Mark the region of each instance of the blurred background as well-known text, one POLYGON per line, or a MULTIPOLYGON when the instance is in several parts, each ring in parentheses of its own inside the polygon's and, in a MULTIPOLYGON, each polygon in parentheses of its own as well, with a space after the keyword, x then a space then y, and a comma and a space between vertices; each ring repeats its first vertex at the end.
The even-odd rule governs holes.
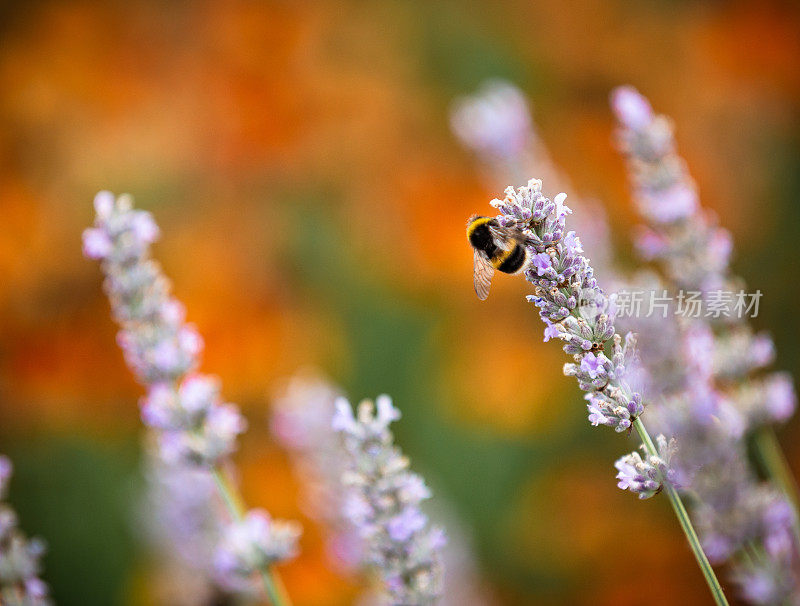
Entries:
MULTIPOLYGON (((448 131, 448 109, 453 97, 473 91, 486 77, 506 77, 528 93, 541 136, 579 194, 605 203, 621 259, 630 259, 629 231, 635 220, 621 161, 611 146, 612 120, 606 97, 615 84, 633 83, 677 123, 677 138, 706 205, 716 209, 736 240, 735 269, 764 294, 756 327, 772 329, 778 348, 778 366, 800 376, 797 254, 792 248, 800 236, 800 11, 764 2, 454 0, 157 2, 1 2, 0 6, 0 450, 15 459, 11 496, 27 532, 48 539, 45 577, 59 605, 152 605, 152 565, 138 540, 134 509, 141 485, 138 398, 142 392, 123 365, 97 265, 82 258, 80 232, 93 220, 92 197, 99 189, 133 193, 138 206, 152 211, 164 234, 154 250, 207 343, 202 370, 220 375, 225 397, 242 406, 251 424, 237 458, 246 499, 280 517, 301 517, 289 461, 268 432, 269 398, 277 382, 301 367, 316 366, 357 399, 389 392, 405 416, 395 429, 399 443, 469 532, 481 570, 499 604, 705 604, 705 587, 664 498, 641 502, 615 488, 612 461, 632 446, 614 433, 590 428, 578 389, 560 374, 564 356, 554 344, 542 345, 538 315, 525 301, 526 283, 499 275, 485 304, 472 293, 472 253, 464 238, 464 221, 499 193, 484 186, 474 161, 448 131)), ((350 604, 358 588, 327 568, 320 530, 304 518, 303 554, 282 571, 296 606, 350 604)), ((800 470, 800 425, 795 419, 780 434, 792 464, 800 470)))

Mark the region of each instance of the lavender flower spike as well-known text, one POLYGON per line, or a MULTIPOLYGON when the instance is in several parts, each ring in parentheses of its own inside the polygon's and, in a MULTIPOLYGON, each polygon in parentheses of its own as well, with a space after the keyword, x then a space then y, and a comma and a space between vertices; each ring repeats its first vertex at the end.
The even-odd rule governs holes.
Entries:
POLYGON ((618 487, 624 490, 628 490, 639 495, 640 500, 649 498, 661 492, 665 482, 672 481, 672 475, 669 468, 669 460, 675 448, 674 440, 669 441, 662 435, 658 435, 657 440, 659 455, 646 454, 644 458, 637 452, 633 452, 620 458, 615 464, 617 471, 618 487))
POLYGON ((733 275, 729 263, 733 248, 731 234, 719 226, 713 214, 699 206, 696 189, 682 159, 676 152, 671 123, 665 116, 654 115, 647 100, 632 87, 619 87, 612 94, 611 101, 620 125, 617 132, 618 146, 627 159, 631 185, 636 203, 647 224, 640 237, 639 247, 643 257, 657 262, 674 290, 700 292, 708 307, 702 321, 714 330, 712 364, 714 379, 721 384, 735 384, 731 396, 752 429, 786 420, 794 411, 796 400, 792 384, 787 375, 777 374, 760 383, 751 383, 752 373, 771 364, 775 353, 771 339, 765 334, 754 334, 747 324, 747 301, 738 297, 727 306, 720 293, 741 289, 741 279, 733 275), (708 313, 712 305, 722 306, 722 313, 708 313))
POLYGON ((160 456, 167 465, 182 465, 209 470, 232 520, 218 551, 218 575, 230 576, 228 585, 244 584, 259 571, 269 600, 276 606, 286 603, 277 590, 270 564, 293 557, 298 531, 293 525, 290 533, 282 523, 268 523, 262 512, 243 512, 238 499, 220 467, 235 450, 237 436, 245 430, 246 424, 236 405, 222 402, 219 382, 216 378, 196 373, 203 342, 195 328, 185 322, 185 311, 181 303, 171 296, 169 282, 150 255, 149 248, 160 232, 149 212, 134 210, 130 196, 115 197, 104 190, 94 198, 96 217, 94 225, 83 233, 84 254, 101 262, 106 278, 104 286, 112 307, 112 314, 121 327, 118 340, 129 366, 148 392, 141 402, 142 420, 157 434, 160 456))
POLYGON ((49 606, 51 602, 48 597, 48 587, 39 577, 41 567, 39 561, 45 550, 45 544, 39 539, 27 539, 17 526, 17 518, 13 509, 8 504, 3 503, 13 469, 11 462, 7 457, 0 455, 0 603, 4 606, 49 606))
POLYGON ((349 403, 344 397, 337 400, 333 426, 341 435, 347 463, 341 482, 348 488, 345 514, 358 530, 366 546, 365 563, 379 571, 384 582, 385 597, 390 603, 422 606, 435 604, 442 591, 443 572, 441 562, 441 551, 446 541, 443 531, 430 525, 420 508, 421 501, 430 497, 430 492, 421 477, 409 470, 409 460, 394 446, 389 424, 401 416, 387 395, 377 397, 375 405, 368 399, 359 403, 356 417, 349 403))
MULTIPOLYGON (((611 103, 619 125, 616 134, 619 149, 626 158, 632 192, 645 224, 638 241, 641 257, 656 262, 674 296, 679 290, 699 295, 707 313, 680 321, 690 364, 680 365, 686 372, 684 388, 664 401, 686 401, 684 420, 673 409, 666 415, 682 445, 677 466, 697 468, 687 487, 695 497, 695 521, 712 560, 732 560, 732 570, 746 600, 756 604, 793 603, 800 599, 796 582, 797 550, 800 546, 800 510, 796 486, 771 424, 784 421, 795 411, 796 397, 791 379, 786 373, 757 374, 772 362, 775 354, 771 339, 764 333, 755 334, 748 325, 742 280, 731 272, 732 236, 717 224, 716 216, 700 206, 697 191, 681 157, 677 153, 670 119, 654 113, 647 99, 632 87, 619 87, 611 94, 611 103), (713 426, 702 427, 703 407, 718 417, 739 418, 737 431, 722 436, 713 426), (752 443, 770 482, 784 493, 782 497, 750 469, 745 432, 752 433, 752 443), (726 308, 725 291, 741 291, 726 308), (722 301, 722 313, 709 312, 722 301), (750 557, 754 550, 760 550, 759 558, 750 557)), ((663 334, 652 334, 650 341, 663 341, 663 334)))
MULTIPOLYGON (((360 528, 353 525, 344 513, 352 488, 342 484, 341 477, 348 464, 348 459, 341 435, 331 426, 336 410, 336 402, 342 392, 328 381, 313 372, 306 371, 298 374, 281 387, 271 405, 271 427, 273 434, 290 453, 295 472, 301 481, 301 507, 314 519, 325 524, 328 557, 339 572, 352 575, 360 571, 366 546, 359 533, 360 528)), ((487 606, 494 602, 477 572, 468 534, 440 498, 431 518, 447 522, 448 541, 441 553, 441 566, 447 571, 442 588, 440 606, 487 606)), ((370 587, 357 603, 365 605, 377 603, 376 588, 370 587)))
POLYGON ((567 194, 559 194, 552 201, 542 193, 542 181, 532 178, 525 187, 505 189, 505 198, 490 202, 500 213, 496 219, 502 225, 519 229, 526 238, 529 258, 539 260, 530 264, 525 272, 526 279, 535 286, 534 295, 529 297, 539 308, 540 317, 546 326, 545 339, 558 338, 563 341, 563 350, 574 359, 564 367, 565 374, 576 377, 580 388, 587 393, 589 418, 593 425, 608 425, 618 430, 630 427, 637 429, 647 457, 634 453, 618 460, 620 487, 631 489, 642 498, 652 496, 662 489, 668 497, 717 604, 728 603, 675 487, 668 465, 672 448, 663 437, 659 438, 659 449, 653 442, 641 419, 645 409, 641 395, 632 389, 628 369, 634 367, 635 337, 630 333, 624 338, 615 332, 615 299, 606 295, 599 286, 592 267, 575 232, 566 230, 566 217, 572 212, 564 203, 567 194))

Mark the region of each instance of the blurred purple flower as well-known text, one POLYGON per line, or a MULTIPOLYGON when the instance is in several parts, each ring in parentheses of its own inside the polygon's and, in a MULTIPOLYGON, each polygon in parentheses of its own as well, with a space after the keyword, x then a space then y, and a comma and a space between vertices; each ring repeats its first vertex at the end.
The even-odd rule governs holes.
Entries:
MULTIPOLYGON (((0 501, 0 604, 12 606, 50 606, 48 586, 39 578, 41 571, 40 561, 45 551, 44 542, 39 538, 28 539, 18 527, 17 516, 9 504, 0 501)), ((11 461, 6 457, 0 454, 0 500, 5 498, 13 468, 11 461)))
POLYGON ((518 89, 502 81, 492 80, 485 83, 478 94, 457 100, 451 113, 451 125, 453 130, 463 143, 478 154, 503 158, 512 158, 522 153, 531 136, 531 126, 528 107, 525 98, 518 89))
POLYGON ((429 525, 428 519, 419 508, 420 502, 431 496, 421 477, 408 470, 409 462, 394 445, 389 425, 401 415, 386 395, 378 397, 376 403, 362 401, 355 416, 350 405, 343 397, 337 400, 332 425, 340 433, 346 464, 341 480, 348 493, 343 510, 363 539, 366 550, 364 554, 365 563, 374 567, 382 576, 388 600, 395 604, 431 604, 440 596, 442 589, 442 573, 441 553, 444 543, 443 531, 429 525))
POLYGON ((638 130, 648 126, 652 118, 652 109, 648 101, 632 87, 626 86, 615 88, 611 95, 611 104, 613 109, 619 120, 629 128, 633 130, 638 130))
MULTIPOLYGON (((748 600, 756 604, 796 601, 794 567, 791 530, 795 517, 771 515, 770 511, 787 511, 786 497, 779 497, 770 485, 759 480, 750 468, 744 439, 749 431, 762 431, 765 424, 789 418, 796 403, 789 377, 772 375, 759 379, 750 378, 750 373, 771 363, 775 356, 772 341, 765 335, 752 333, 744 313, 718 317, 705 316, 673 323, 671 345, 658 360, 643 359, 661 402, 654 412, 660 430, 675 435, 680 446, 672 465, 694 497, 693 517, 709 557, 719 563, 734 557, 734 575, 748 600), (763 562, 749 557, 753 550, 765 551, 763 562), (734 556, 745 551, 747 559, 734 556), (674 341, 684 343, 676 349, 674 341)), ((695 292, 704 304, 717 292, 741 290, 741 281, 732 275, 728 264, 733 250, 731 234, 717 226, 715 217, 699 207, 696 187, 675 148, 671 122, 666 117, 654 115, 647 100, 631 87, 622 87, 612 94, 612 107, 620 124, 617 134, 620 149, 627 159, 631 186, 640 212, 647 223, 638 236, 638 247, 644 259, 657 261, 670 291, 695 292)), ((653 325, 640 321, 646 348, 658 350, 658 344, 668 342, 664 337, 666 321, 653 325)))
MULTIPOLYGON (((237 438, 246 428, 246 422, 235 405, 222 402, 217 379, 195 373, 203 346, 202 339, 194 327, 186 323, 184 306, 171 296, 169 283, 156 262, 150 258, 149 246, 160 233, 150 213, 134 210, 130 196, 113 197, 109 192, 100 192, 95 199, 96 218, 94 226, 84 231, 84 246, 87 256, 100 259, 106 278, 104 285, 110 301, 113 315, 121 327, 118 340, 130 368, 148 390, 141 403, 142 421, 156 432, 160 458, 166 467, 179 466, 219 474, 219 466, 235 451, 237 438)), ((293 555, 298 527, 292 522, 271 522, 263 511, 246 513, 243 523, 235 522, 220 549, 220 560, 235 563, 242 583, 258 568, 265 570, 268 565, 293 555), (242 564, 242 551, 235 551, 235 538, 245 536, 252 539, 245 563, 253 563, 253 570, 242 564), (260 557, 256 561, 251 557, 256 551, 260 557)))
POLYGON ((259 570, 264 569, 278 562, 293 558, 297 553, 297 542, 301 532, 299 523, 273 520, 265 510, 254 509, 247 512, 243 519, 232 522, 224 531, 222 540, 217 548, 214 558, 215 567, 221 583, 235 589, 259 570))

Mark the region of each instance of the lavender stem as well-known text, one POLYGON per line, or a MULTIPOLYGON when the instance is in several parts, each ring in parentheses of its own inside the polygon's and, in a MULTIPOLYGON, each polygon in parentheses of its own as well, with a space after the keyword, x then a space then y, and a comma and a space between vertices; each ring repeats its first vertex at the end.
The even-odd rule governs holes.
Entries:
MULTIPOLYGON (((675 513, 714 598, 715 602, 718 606, 727 606, 728 602, 713 569, 704 552, 680 496, 670 482, 664 482, 664 489, 669 499, 675 513)), ((649 455, 658 456, 659 453, 641 419, 637 417, 633 423, 649 455)))

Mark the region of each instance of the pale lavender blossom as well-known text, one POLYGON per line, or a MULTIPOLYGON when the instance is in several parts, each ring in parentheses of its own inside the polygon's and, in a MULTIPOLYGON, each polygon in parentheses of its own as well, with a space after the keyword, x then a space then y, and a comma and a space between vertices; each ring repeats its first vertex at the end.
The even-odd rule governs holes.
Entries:
POLYGON ((653 113, 649 102, 633 88, 629 86, 623 86, 614 90, 611 97, 611 104, 619 120, 627 127, 636 130, 643 128, 650 124, 653 118, 653 113))
POLYGON ((618 432, 629 430, 633 419, 641 415, 644 409, 640 393, 634 393, 630 400, 626 400, 620 390, 609 390, 608 394, 599 392, 586 393, 585 398, 588 402, 587 407, 589 412, 588 419, 593 426, 602 425, 612 427, 618 432))
POLYGON ((768 606, 786 603, 786 596, 792 592, 793 587, 787 584, 782 574, 763 562, 756 562, 755 564, 744 569, 740 567, 735 568, 734 579, 739 588, 743 598, 753 604, 768 606))
MULTIPOLYGON (((587 393, 589 420, 594 426, 605 425, 620 431, 636 427, 646 453, 643 458, 637 451, 617 460, 618 486, 638 494, 640 498, 648 498, 665 490, 717 603, 726 603, 723 592, 686 513, 677 489, 682 488, 682 481, 694 471, 672 466, 677 450, 675 443, 664 436, 672 433, 665 432, 657 438, 658 447, 653 444, 641 418, 646 410, 640 393, 633 386, 652 388, 647 366, 637 357, 635 337, 629 332, 624 339, 615 329, 617 298, 605 294, 598 284, 592 267, 565 228, 565 218, 569 213, 563 203, 565 195, 560 193, 552 202, 541 193, 541 181, 533 179, 524 188, 506 188, 505 198, 490 203, 502 213, 496 218, 501 225, 512 226, 521 231, 527 245, 529 258, 546 253, 550 259, 549 265, 530 263, 524 275, 535 287, 535 295, 527 297, 539 307, 540 317, 547 326, 558 325, 558 334, 549 329, 545 337, 556 336, 562 340, 564 351, 573 356, 573 362, 564 365, 564 374, 576 377, 580 388, 587 393)), ((661 395, 649 391, 648 395, 657 398, 661 395)), ((702 428, 702 422, 693 425, 702 428)))
POLYGON ((101 230, 97 229, 89 229, 84 233, 83 242, 83 250, 85 255, 90 258, 97 259, 105 258, 113 251, 113 244, 108 234, 101 230))
POLYGON ((535 269, 540 276, 556 276, 555 271, 553 268, 551 257, 546 253, 539 253, 531 257, 530 262, 531 267, 535 269))
POLYGON ((421 478, 409 470, 409 462, 394 445, 389 425, 400 417, 400 412, 392 404, 388 396, 379 396, 374 404, 370 401, 360 402, 356 416, 345 398, 337 398, 332 425, 341 436, 346 464, 341 480, 347 491, 345 513, 365 543, 364 563, 375 568, 383 580, 386 600, 393 604, 429 605, 435 603, 441 594, 443 581, 442 554, 446 541, 442 530, 429 524, 427 517, 420 509, 420 503, 431 495, 421 478))
POLYGON ((558 338, 560 334, 561 330, 560 331, 558 324, 548 323, 547 324, 544 331, 544 342, 548 342, 552 338, 558 338))
POLYGON ((458 99, 454 104, 451 114, 451 127, 458 137, 470 148, 479 154, 508 160, 519 156, 524 153, 532 135, 532 128, 529 109, 524 95, 515 87, 501 80, 490 80, 485 83, 476 95, 458 99))
POLYGON ((214 564, 220 582, 234 590, 246 586, 248 582, 257 571, 268 568, 274 564, 294 558, 298 552, 297 542, 301 533, 300 525, 293 521, 273 520, 265 510, 254 509, 247 512, 242 519, 232 521, 223 532, 222 539, 217 548, 214 557, 214 564))
POLYGON ((203 570, 208 566, 212 549, 220 531, 220 516, 219 505, 214 498, 216 491, 213 478, 207 470, 178 465, 169 465, 151 454, 151 460, 147 470, 148 496, 146 503, 148 514, 146 521, 153 542, 166 544, 194 569, 203 570))
POLYGON ((730 327, 716 336, 711 358, 715 377, 722 381, 737 381, 770 365, 774 361, 776 352, 771 338, 765 333, 753 333, 748 325, 742 325, 730 327))
POLYGON ((788 373, 776 372, 761 378, 755 378, 736 387, 732 394, 738 408, 750 426, 773 422, 781 422, 790 418, 796 409, 797 401, 792 378, 788 373))
MULTIPOLYGON (((683 161, 676 153, 671 124, 667 118, 649 113, 640 120, 630 121, 630 114, 620 107, 649 104, 634 88, 623 87, 612 93, 612 102, 621 126, 617 133, 620 149, 627 158, 634 197, 647 224, 646 257, 658 261, 674 290, 699 291, 706 296, 727 286, 741 284, 741 280, 732 275, 729 264, 733 240, 727 231, 717 226, 716 218, 697 204, 696 189, 683 161), (682 191, 682 195, 663 197, 665 192, 682 191), (619 98, 628 99, 620 104, 619 98), (660 246, 652 246, 656 240, 660 246)), ((751 373, 772 363, 775 355, 773 343, 767 334, 753 334, 747 325, 743 309, 735 309, 742 302, 735 302, 732 317, 719 320, 705 318, 709 322, 718 324, 712 353, 715 378, 721 381, 747 381, 751 373)), ((789 418, 785 406, 794 399, 783 393, 764 391, 765 415, 747 415, 754 423, 752 427, 789 418), (771 395, 781 400, 772 407, 767 400, 771 395), (778 411, 777 418, 769 414, 770 410, 778 411)))
MULTIPOLYGON (((333 428, 335 403, 341 394, 340 390, 313 372, 303 372, 294 377, 279 389, 272 403, 270 423, 273 434, 290 453, 294 469, 301 481, 301 506, 308 515, 324 524, 327 535, 326 550, 336 568, 349 575, 361 572, 360 567, 365 558, 365 545, 358 528, 349 520, 362 519, 372 511, 362 499, 352 497, 352 489, 342 484, 341 478, 346 469, 348 460, 341 437, 333 428)), ((447 521, 448 541, 441 555, 442 565, 447 571, 438 605, 485 606, 493 602, 476 569, 475 560, 466 531, 439 498, 432 506, 435 519, 447 521)), ((400 498, 408 502, 419 502, 429 498, 431 494, 423 479, 415 474, 403 486, 400 498)), ((369 591, 358 604, 380 603, 380 596, 373 596, 369 591)), ((403 518, 393 518, 390 522, 395 537, 403 518)), ((409 515, 419 524, 422 519, 420 509, 414 508, 409 515)))
MULTIPOLYGON (((772 489, 760 483, 750 469, 743 440, 746 422, 738 407, 712 386, 708 362, 709 351, 702 348, 711 346, 704 330, 689 329, 679 333, 678 340, 671 343, 674 363, 682 369, 682 373, 674 374, 667 384, 671 388, 661 392, 661 399, 647 410, 653 427, 676 438, 678 446, 672 457, 670 466, 674 481, 692 498, 692 517, 706 553, 712 562, 723 564, 747 544, 756 544, 768 535, 789 536, 790 546, 793 516, 780 518, 768 515, 776 503, 785 503, 772 489), (680 382, 674 382, 675 375, 682 377, 680 382)), ((647 364, 647 372, 658 381, 660 369, 657 365, 647 364)), ((639 336, 641 342, 664 337, 645 332, 639 336)), ((785 569, 784 580, 792 577, 790 569, 785 569)))
POLYGON ((588 352, 582 359, 580 365, 580 369, 588 374, 589 378, 593 380, 598 378, 601 375, 605 375, 605 366, 610 364, 610 360, 608 360, 602 352, 596 355, 592 352, 588 352))
MULTIPOLYGON (((790 545, 792 520, 767 515, 775 502, 783 502, 775 492, 759 482, 750 468, 743 438, 748 422, 740 404, 714 387, 714 336, 704 322, 676 322, 674 315, 659 319, 634 318, 625 325, 638 329, 640 353, 637 363, 648 379, 644 394, 655 402, 648 408, 648 421, 655 430, 675 437, 678 446, 671 459, 670 466, 674 483, 692 497, 691 516, 707 555, 712 562, 720 564, 730 559, 747 544, 757 544, 768 536, 789 536, 790 545)), ((793 583, 790 566, 783 568, 781 586, 793 583)), ((734 576, 737 580, 747 575, 748 569, 739 565, 734 576)), ((774 573, 784 565, 780 562, 769 569, 774 573)))
MULTIPOLYGON (((656 415, 661 430, 677 436, 680 449, 673 464, 694 496, 693 516, 708 557, 719 563, 745 551, 748 557, 737 557, 733 572, 747 600, 757 604, 784 603, 793 594, 796 578, 793 568, 797 546, 793 546, 792 527, 797 522, 790 506, 769 484, 759 482, 748 463, 744 437, 747 431, 789 418, 797 403, 789 376, 778 373, 755 379, 750 374, 772 363, 775 353, 770 337, 750 331, 743 313, 726 318, 705 317, 674 326, 681 347, 673 347, 672 364, 652 364, 647 371, 657 380, 664 368, 676 369, 656 415), (757 560, 749 556, 754 549, 764 551, 757 560)), ((647 100, 631 87, 621 87, 612 94, 611 103, 620 124, 616 139, 627 160, 634 197, 647 225, 640 230, 639 247, 644 259, 657 261, 671 291, 697 291, 708 301, 722 289, 739 290, 742 281, 732 275, 729 266, 733 240, 728 232, 718 226, 716 218, 699 206, 696 188, 675 148, 671 122, 663 116, 654 115, 647 100)), ((643 342, 663 342, 664 322, 643 335, 643 342)))
POLYGON ((615 464, 617 470, 618 488, 628 490, 638 495, 640 499, 649 498, 662 491, 665 482, 673 479, 670 473, 670 459, 675 449, 674 440, 669 441, 662 435, 658 435, 657 440, 658 455, 647 455, 643 457, 635 451, 620 458, 615 464))
MULTIPOLYGON (((0 502, 0 604, 11 606, 47 606, 51 604, 48 587, 39 577, 41 570, 40 560, 45 551, 45 543, 37 538, 28 539, 18 527, 17 515, 8 503, 0 502)), ((0 455, 0 500, 4 499, 8 490, 8 486, 13 470, 13 466, 7 457, 0 455)))
POLYGON ((0 455, 0 499, 3 499, 6 495, 10 479, 13 473, 13 466, 11 462, 7 457, 0 455))
MULTIPOLYGON (((118 340, 128 365, 148 392, 140 402, 143 422, 154 431, 160 459, 168 466, 184 466, 220 475, 219 467, 235 451, 237 438, 246 428, 246 421, 235 405, 222 402, 217 379, 196 372, 203 341, 194 327, 186 323, 183 305, 171 296, 169 282, 150 255, 150 245, 158 237, 159 231, 150 213, 134 209, 129 195, 116 198, 109 192, 99 192, 94 201, 96 213, 95 225, 84 232, 84 252, 90 257, 100 260, 106 277, 104 287, 111 303, 112 313, 120 326, 118 340), (108 239, 110 247, 101 244, 108 239)), ((291 558, 295 550, 287 548, 296 528, 293 523, 271 522, 269 528, 274 529, 275 549, 269 552, 263 512, 245 513, 246 528, 254 533, 257 526, 261 535, 251 535, 264 557, 247 559, 262 570, 279 560, 291 558)), ((242 581, 242 575, 254 572, 237 560, 229 542, 220 547, 218 572, 221 582, 225 571, 232 573, 231 585, 242 581)), ((230 511, 234 518, 231 528, 241 527, 240 511, 230 511)))
MULTIPOLYGON (((612 427, 619 432, 629 429, 645 410, 641 395, 633 390, 626 376, 626 368, 635 364, 635 338, 629 333, 624 340, 614 329, 614 302, 599 287, 588 259, 581 255, 582 248, 575 234, 565 230, 565 219, 571 211, 564 204, 565 194, 560 194, 551 201, 542 192, 542 181, 532 179, 525 188, 506 188, 504 200, 494 200, 490 203, 502 213, 497 218, 502 225, 512 225, 521 230, 526 238, 530 258, 534 259, 525 272, 526 277, 535 287, 535 295, 528 297, 540 310, 540 316, 546 326, 545 339, 560 338, 565 352, 573 356, 574 362, 565 364, 564 373, 577 379, 581 389, 587 392, 589 420, 592 424, 612 427)), ((664 481, 668 481, 666 465, 670 462, 667 456, 657 468, 660 475, 654 489, 648 484, 635 489, 643 498, 653 496, 664 481)), ((635 453, 620 460, 626 465, 631 464, 639 455, 635 453)), ((625 483, 624 488, 634 487, 633 478, 629 473, 625 483)))
POLYGON ((131 368, 149 391, 141 404, 144 423, 160 432, 162 455, 174 462, 183 461, 211 467, 233 452, 237 435, 245 430, 245 423, 237 408, 220 402, 217 379, 192 373, 198 367, 202 341, 194 326, 185 323, 183 306, 170 295, 168 281, 149 254, 149 246, 158 236, 158 229, 149 213, 133 209, 131 197, 121 196, 116 199, 108 192, 100 192, 95 199, 96 218, 94 227, 84 231, 84 244, 89 243, 87 254, 100 260, 106 277, 104 285, 112 306, 112 312, 121 326, 118 341, 131 368), (90 244, 101 236, 106 236, 113 246, 99 249, 90 244))
MULTIPOLYGON (((742 439, 748 426, 787 418, 796 403, 787 377, 756 383, 747 395, 717 388, 715 381, 726 375, 733 376, 768 365, 774 354, 770 340, 737 330, 738 346, 720 340, 703 321, 687 325, 661 318, 619 323, 643 333, 641 360, 616 337, 614 361, 604 354, 604 343, 614 335, 613 326, 592 326, 602 314, 613 321, 615 304, 590 282, 594 271, 581 267, 583 246, 570 244, 575 235, 556 223, 565 213, 562 195, 552 201, 552 210, 528 186, 497 202, 500 224, 517 226, 530 233, 528 279, 541 288, 534 299, 546 324, 544 339, 562 338, 567 352, 576 356, 575 363, 564 366, 566 373, 576 377, 587 395, 590 422, 624 431, 642 413, 640 390, 654 403, 647 411, 660 432, 678 437, 680 451, 672 451, 670 478, 702 502, 696 514, 710 551, 719 562, 746 542, 764 540, 761 521, 770 500, 758 498, 746 505, 744 495, 764 492, 748 466, 742 439), (548 240, 544 218, 554 213, 553 238, 548 240), (590 277, 587 288, 574 277, 584 272, 590 277), (618 382, 626 387, 611 396, 606 392, 618 382), (763 416, 750 414, 760 397, 763 416), (715 550, 710 546, 726 543, 733 546, 715 550), (636 393, 639 405, 628 395, 636 393)), ((729 233, 717 226, 715 218, 700 208, 696 188, 675 149, 670 121, 654 114, 648 101, 630 87, 616 90, 611 100, 623 128, 618 138, 630 161, 638 206, 650 225, 639 232, 639 249, 647 259, 667 263, 667 278, 678 288, 714 294, 736 282, 726 274, 733 244, 729 233)), ((502 181, 513 182, 541 169, 530 161, 541 146, 532 128, 527 146, 509 145, 504 156, 466 141, 502 181)), ((773 520, 771 536, 785 536, 792 523, 784 518, 773 520)), ((471 102, 480 106, 481 92, 471 102)), ((546 173, 550 167, 545 161, 541 167, 546 173)))

